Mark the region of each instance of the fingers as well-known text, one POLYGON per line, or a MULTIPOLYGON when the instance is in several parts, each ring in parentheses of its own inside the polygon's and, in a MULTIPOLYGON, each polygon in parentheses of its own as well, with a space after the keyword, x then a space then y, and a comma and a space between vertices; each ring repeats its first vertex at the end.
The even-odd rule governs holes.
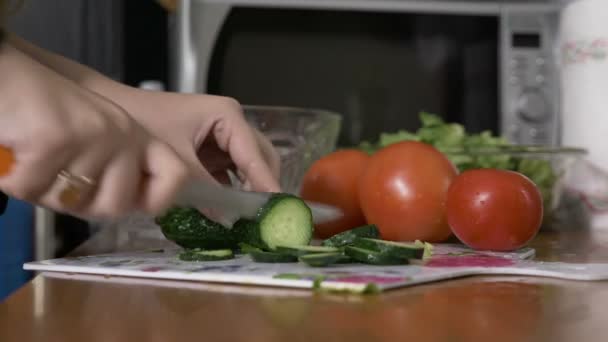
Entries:
POLYGON ((51 158, 48 155, 14 150, 13 153, 15 160, 9 173, 0 177, 0 187, 6 192, 19 199, 29 201, 38 201, 48 190, 53 184, 63 165, 69 162, 71 155, 69 152, 57 154, 51 158))
POLYGON ((191 174, 191 172, 186 165, 169 146, 159 141, 153 141, 145 147, 143 170, 146 176, 143 181, 140 188, 140 196, 138 202, 141 209, 150 213, 158 213, 164 210, 171 205, 171 202, 180 188, 191 174))
MULTIPOLYGON (((107 208, 107 204, 100 206, 94 198, 99 194, 97 190, 108 184, 107 180, 104 174, 105 168, 111 169, 116 168, 116 162, 112 161, 113 157, 113 153, 112 144, 105 145, 99 144, 93 148, 85 148, 75 153, 74 159, 62 163, 61 167, 57 168, 51 175, 55 175, 53 182, 48 188, 44 195, 40 197, 38 201, 44 205, 57 210, 69 212, 84 211, 91 215, 102 215, 112 210, 107 208)), ((119 159, 125 159, 124 156, 119 159)))
POLYGON ((233 135, 229 149, 234 162, 240 172, 245 178, 247 183, 251 184, 251 189, 255 191, 270 192, 278 192, 281 190, 277 178, 273 175, 277 172, 273 172, 270 166, 264 157, 262 152, 257 143, 258 139, 255 133, 243 120, 242 124, 236 126, 233 135))
POLYGON ((102 177, 98 181, 96 192, 90 206, 85 212, 94 217, 114 217, 124 215, 135 209, 139 191, 139 185, 142 178, 140 156, 136 148, 122 151, 105 166, 102 177))
POLYGON ((265 159, 269 165, 273 174, 276 179, 280 179, 280 175, 281 163, 280 156, 276 148, 272 145, 271 141, 264 136, 261 132, 254 128, 253 130, 257 138, 257 140, 261 149, 265 159))

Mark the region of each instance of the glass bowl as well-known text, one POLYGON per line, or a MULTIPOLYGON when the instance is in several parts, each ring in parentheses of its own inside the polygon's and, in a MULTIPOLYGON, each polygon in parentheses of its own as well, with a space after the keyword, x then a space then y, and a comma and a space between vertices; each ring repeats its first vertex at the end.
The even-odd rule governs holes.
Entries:
POLYGON ((543 227, 549 227, 565 202, 566 184, 576 162, 588 152, 584 149, 569 147, 528 146, 518 145, 515 146, 475 147, 464 149, 442 149, 443 153, 456 165, 461 172, 473 168, 494 168, 512 170, 522 173, 532 180, 540 189, 543 197, 545 217, 543 223, 543 227))
POLYGON ((331 152, 335 149, 341 126, 341 116, 336 113, 324 110, 288 107, 243 105, 243 107, 247 121, 269 138, 281 156, 281 174, 280 181, 283 192, 295 194, 299 193, 301 182, 305 173, 314 161, 331 152))

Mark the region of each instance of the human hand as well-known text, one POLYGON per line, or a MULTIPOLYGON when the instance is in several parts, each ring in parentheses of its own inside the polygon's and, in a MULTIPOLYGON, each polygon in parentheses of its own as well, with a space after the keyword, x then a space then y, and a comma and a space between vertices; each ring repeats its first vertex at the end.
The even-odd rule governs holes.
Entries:
POLYGON ((268 139, 246 122, 240 104, 231 98, 208 95, 199 95, 153 92, 134 89, 125 99, 129 103, 121 102, 138 121, 156 136, 170 144, 190 166, 191 170, 198 169, 201 177, 212 177, 219 182, 228 183, 227 170, 234 171, 246 190, 273 192, 280 191, 279 183, 280 157, 268 139))
POLYGON ((4 46, 0 51, 0 72, 3 76, 0 84, 0 145, 10 149, 15 160, 11 169, 0 177, 0 189, 12 196, 76 216, 100 218, 116 217, 133 210, 156 213, 167 207, 179 187, 189 175, 188 167, 168 145, 152 137, 120 107, 101 96, 78 86, 30 59, 10 46, 4 46))

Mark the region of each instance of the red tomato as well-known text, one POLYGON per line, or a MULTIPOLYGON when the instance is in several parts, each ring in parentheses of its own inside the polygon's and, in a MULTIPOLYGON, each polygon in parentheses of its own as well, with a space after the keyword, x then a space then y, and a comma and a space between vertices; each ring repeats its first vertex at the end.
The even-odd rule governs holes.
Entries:
POLYGON ((446 201, 447 191, 452 180, 457 175, 457 171, 447 158, 432 146, 417 142, 402 142, 391 145, 379 151, 371 157, 367 167, 361 178, 359 189, 359 195, 361 206, 368 223, 377 225, 384 239, 398 241, 411 241, 417 239, 430 242, 440 242, 446 240, 451 234, 446 218, 446 201))
POLYGON ((479 169, 465 172, 455 179, 448 192, 448 222, 454 234, 464 243, 472 248, 484 250, 507 251, 518 249, 523 246, 535 236, 540 228, 543 216, 543 206, 541 194, 533 182, 522 174, 510 171, 491 169, 479 169))
POLYGON ((359 176, 364 169, 369 159, 369 155, 361 151, 349 149, 334 152, 316 161, 304 176, 301 193, 301 197, 306 200, 335 206, 343 211, 343 216, 336 221, 315 225, 315 236, 324 239, 336 234, 365 224, 365 219, 359 205, 357 191, 359 176))

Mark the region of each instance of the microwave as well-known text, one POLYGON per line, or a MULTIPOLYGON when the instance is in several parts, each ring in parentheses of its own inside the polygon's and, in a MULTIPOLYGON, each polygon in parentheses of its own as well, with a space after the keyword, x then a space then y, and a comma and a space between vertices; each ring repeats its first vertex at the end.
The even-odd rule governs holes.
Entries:
POLYGON ((380 133, 416 129, 419 125, 418 113, 424 111, 438 114, 447 121, 462 123, 469 132, 489 130, 516 144, 559 145, 559 76, 555 51, 559 22, 560 6, 558 1, 512 1, 471 0, 467 1, 409 0, 182 0, 170 24, 170 89, 176 91, 190 93, 207 93, 234 97, 243 104, 289 106, 327 109, 342 115, 342 129, 338 144, 342 146, 353 146, 365 140, 375 140, 380 133))

